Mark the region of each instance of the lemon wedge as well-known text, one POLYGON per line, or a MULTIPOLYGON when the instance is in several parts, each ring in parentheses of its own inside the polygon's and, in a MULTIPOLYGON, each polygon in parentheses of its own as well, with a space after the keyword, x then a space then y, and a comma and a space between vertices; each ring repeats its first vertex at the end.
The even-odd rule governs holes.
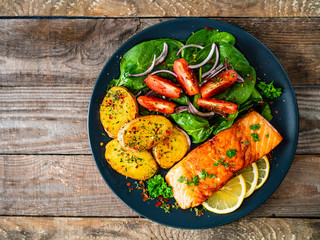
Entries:
POLYGON ((245 198, 249 197, 254 191, 256 188, 259 176, 258 172, 258 168, 255 162, 247 167, 239 171, 238 174, 242 174, 243 177, 246 183, 246 191, 245 198))
POLYGON ((258 178, 257 185, 255 189, 257 189, 261 187, 266 181, 268 177, 270 169, 270 166, 268 158, 265 156, 264 155, 261 159, 256 162, 256 164, 258 168, 258 178))
POLYGON ((219 214, 225 214, 230 213, 234 211, 239 208, 242 203, 246 193, 246 184, 244 179, 242 175, 240 174, 235 177, 229 181, 218 191, 213 194, 208 200, 203 203, 203 206, 209 211, 219 214))

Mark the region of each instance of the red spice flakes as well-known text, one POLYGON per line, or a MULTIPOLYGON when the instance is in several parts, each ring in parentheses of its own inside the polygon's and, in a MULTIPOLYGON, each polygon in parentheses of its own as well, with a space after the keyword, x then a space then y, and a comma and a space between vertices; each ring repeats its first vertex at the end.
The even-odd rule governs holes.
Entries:
POLYGON ((113 119, 113 117, 111 116, 109 116, 109 119, 113 119))
POLYGON ((162 196, 158 196, 158 198, 161 202, 163 199, 163 197, 162 196))
POLYGON ((207 27, 204 28, 207 30, 212 31, 214 29, 207 27))
POLYGON ((137 164, 135 168, 138 168, 140 166, 138 165, 137 164))
POLYGON ((161 206, 163 204, 159 201, 154 205, 157 207, 161 206))
POLYGON ((172 133, 168 130, 166 130, 166 133, 170 135, 172 133))
POLYGON ((103 146, 103 142, 100 142, 100 146, 103 146))
POLYGON ((272 157, 270 153, 267 154, 268 159, 271 159, 272 157))
POLYGON ((131 183, 129 182, 128 181, 127 186, 131 186, 131 183))
POLYGON ((143 197, 143 201, 147 201, 149 196, 144 192, 140 195, 143 197))
POLYGON ((249 78, 251 79, 249 80, 253 82, 254 81, 253 78, 249 78))
POLYGON ((134 131, 137 129, 136 126, 133 126, 132 129, 134 131))
POLYGON ((158 132, 160 128, 157 128, 155 132, 156 135, 157 133, 158 132))
POLYGON ((278 110, 276 110, 275 113, 278 114, 278 110))
POLYGON ((133 191, 133 188, 131 187, 130 186, 129 191, 133 191))
POLYGON ((162 65, 165 65, 165 62, 163 62, 162 65))
POLYGON ((152 147, 154 145, 154 141, 152 141, 151 143, 152 147))
POLYGON ((264 104, 264 101, 260 101, 257 103, 261 104, 264 104))

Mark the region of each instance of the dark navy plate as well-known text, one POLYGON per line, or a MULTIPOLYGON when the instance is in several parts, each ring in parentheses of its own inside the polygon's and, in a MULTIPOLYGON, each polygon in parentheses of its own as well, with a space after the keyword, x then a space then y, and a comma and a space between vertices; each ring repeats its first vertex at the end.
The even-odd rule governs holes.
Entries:
POLYGON ((106 64, 98 78, 93 90, 89 108, 88 121, 88 128, 90 145, 97 166, 102 176, 107 184, 118 197, 133 210, 151 220, 165 225, 179 228, 194 229, 209 228, 227 224, 240 218, 246 215, 261 205, 278 187, 284 178, 291 164, 296 149, 298 136, 298 111, 296 99, 292 86, 289 79, 281 65, 274 55, 259 41, 251 35, 244 31, 236 27, 226 23, 211 19, 197 18, 179 18, 177 19, 168 21, 157 24, 138 33, 123 44, 112 56, 106 64), (161 38, 168 38, 180 40, 186 40, 192 33, 206 27, 228 32, 234 35, 236 39, 236 46, 245 56, 251 65, 256 69, 257 77, 267 82, 274 81, 275 87, 281 87, 283 92, 281 96, 271 106, 274 117, 271 123, 283 136, 283 140, 280 145, 276 147, 272 154, 273 160, 271 164, 270 174, 268 179, 264 185, 245 200, 239 209, 230 214, 220 215, 205 211, 203 216, 199 217, 189 210, 176 209, 172 209, 171 213, 165 213, 163 209, 155 207, 156 200, 146 202, 142 201, 141 190, 133 190, 130 193, 126 182, 135 182, 115 172, 106 162, 104 156, 104 147, 99 146, 101 142, 106 143, 112 139, 104 135, 104 131, 99 119, 99 105, 105 96, 108 83, 114 78, 118 78, 120 73, 119 69, 121 57, 130 49, 137 44, 144 41, 161 38))

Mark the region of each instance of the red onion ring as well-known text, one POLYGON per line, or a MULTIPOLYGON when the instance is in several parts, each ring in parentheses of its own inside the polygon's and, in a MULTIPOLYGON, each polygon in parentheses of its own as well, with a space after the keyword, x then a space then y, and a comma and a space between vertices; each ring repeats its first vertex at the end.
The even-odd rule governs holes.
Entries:
POLYGON ((185 45, 179 49, 176 55, 177 57, 181 51, 186 48, 191 47, 196 47, 201 49, 205 48, 203 46, 195 44, 189 44, 185 45))
POLYGON ((190 65, 188 66, 191 70, 192 69, 198 68, 204 65, 210 60, 213 55, 214 52, 216 48, 216 44, 214 43, 213 43, 210 51, 208 55, 205 60, 198 64, 194 65, 190 65))
POLYGON ((183 132, 187 139, 188 145, 187 153, 188 152, 189 152, 191 148, 191 140, 189 136, 186 132, 186 131, 181 128, 181 127, 174 125, 174 127, 181 131, 182 132, 183 132))
POLYGON ((206 76, 210 75, 210 74, 217 66, 220 59, 219 60, 220 56, 219 51, 217 46, 215 46, 216 50, 215 48, 216 54, 216 59, 214 64, 212 68, 201 76, 201 78, 205 78, 206 76))
POLYGON ((158 93, 154 92, 156 91, 150 90, 144 95, 147 96, 151 96, 155 97, 158 93))
POLYGON ((213 69, 212 73, 207 77, 211 79, 224 70, 228 68, 225 67, 227 66, 223 67, 222 63, 221 65, 219 65, 214 71, 213 69))
POLYGON ((152 71, 151 75, 155 75, 155 74, 163 72, 171 74, 177 78, 177 76, 174 72, 167 70, 158 70, 153 72, 152 71))
POLYGON ((139 91, 135 96, 136 98, 140 96, 142 92, 143 91, 139 91))
POLYGON ((167 43, 164 42, 163 50, 162 52, 156 60, 155 63, 155 65, 157 65, 164 61, 167 56, 168 52, 168 47, 167 43))
POLYGON ((143 76, 151 72, 153 69, 155 65, 156 59, 156 55, 154 55, 154 58, 151 65, 145 72, 138 74, 129 74, 129 76, 134 77, 138 77, 143 76))
POLYGON ((214 112, 210 112, 204 113, 199 111, 194 107, 192 103, 189 103, 188 108, 189 113, 191 113, 191 114, 206 118, 209 118, 214 116, 215 114, 214 112))
POLYGON ((181 106, 175 109, 175 113, 180 113, 181 112, 188 111, 188 107, 186 106, 181 106))

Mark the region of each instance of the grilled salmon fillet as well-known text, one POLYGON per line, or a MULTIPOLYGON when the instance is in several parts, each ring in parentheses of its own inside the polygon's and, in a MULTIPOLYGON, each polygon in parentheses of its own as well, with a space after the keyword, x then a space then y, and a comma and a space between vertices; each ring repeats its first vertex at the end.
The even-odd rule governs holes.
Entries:
POLYGON ((252 111, 234 123, 230 128, 220 132, 212 139, 203 144, 192 151, 182 160, 172 168, 170 170, 165 177, 168 184, 173 187, 173 195, 180 207, 184 209, 197 206, 205 201, 215 192, 221 188, 233 177, 235 173, 251 164, 270 152, 282 141, 282 137, 272 125, 257 112, 252 111))

